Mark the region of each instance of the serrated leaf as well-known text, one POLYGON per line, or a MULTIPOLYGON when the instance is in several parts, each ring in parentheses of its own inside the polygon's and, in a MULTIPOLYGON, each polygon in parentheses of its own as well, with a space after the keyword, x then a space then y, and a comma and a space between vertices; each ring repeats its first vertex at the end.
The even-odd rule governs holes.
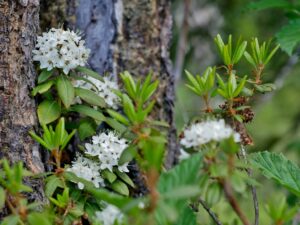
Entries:
POLYGON ((300 19, 296 19, 298 20, 292 20, 286 25, 281 28, 281 29, 276 35, 278 42, 283 50, 287 52, 290 56, 291 55, 295 47, 299 44, 300 40, 300 19))
POLYGON ((281 154, 271 153, 266 151, 264 152, 260 152, 252 155, 251 159, 252 164, 262 170, 263 174, 267 177, 274 180, 278 183, 282 185, 292 192, 298 196, 300 196, 300 168, 295 164, 286 158, 281 154))
POLYGON ((47 124, 52 122, 59 118, 61 113, 61 108, 59 104, 55 101, 45 100, 38 106, 37 115, 38 113, 39 122, 42 124, 47 124))
POLYGON ((56 85, 57 87, 57 91, 59 96, 66 108, 69 108, 73 101, 75 96, 75 92, 74 88, 72 84, 66 76, 62 75, 58 77, 56 85))

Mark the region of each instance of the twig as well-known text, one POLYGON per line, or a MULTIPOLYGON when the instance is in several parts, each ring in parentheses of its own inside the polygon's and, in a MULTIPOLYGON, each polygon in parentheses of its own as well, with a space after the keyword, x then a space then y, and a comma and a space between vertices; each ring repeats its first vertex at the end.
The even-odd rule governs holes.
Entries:
POLYGON ((175 82, 177 83, 180 79, 184 62, 184 60, 186 52, 187 43, 187 39, 189 28, 189 21, 188 21, 190 10, 189 11, 191 0, 184 0, 184 12, 182 24, 180 31, 180 34, 177 47, 175 63, 174 70, 175 82))
POLYGON ((199 197, 198 201, 207 212, 215 223, 218 225, 222 225, 222 224, 219 220, 217 216, 210 208, 206 203, 205 201, 200 198, 199 197))
POLYGON ((233 209, 241 220, 244 225, 250 225, 250 223, 245 215, 242 211, 239 205, 232 192, 232 187, 231 189, 230 183, 225 180, 226 181, 221 181, 220 183, 223 187, 224 192, 227 199, 233 209))
MULTIPOLYGON (((252 185, 249 185, 249 188, 250 186, 253 201, 255 216, 255 220, 254 225, 259 225, 259 205, 258 201, 256 188, 252 185)), ((245 148, 242 144, 241 146, 241 154, 240 154, 246 162, 247 164, 248 162, 246 153, 245 148)), ((252 170, 248 168, 246 171, 249 177, 252 177, 253 173, 253 171, 252 170)))

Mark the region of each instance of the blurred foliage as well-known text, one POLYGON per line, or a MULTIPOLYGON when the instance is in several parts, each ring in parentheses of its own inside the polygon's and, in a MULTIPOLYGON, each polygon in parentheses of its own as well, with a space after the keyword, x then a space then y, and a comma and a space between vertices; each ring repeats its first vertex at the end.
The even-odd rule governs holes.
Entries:
MULTIPOLYGON (((220 32, 224 36, 231 34, 236 37, 240 36, 249 40, 256 36, 263 41, 273 38, 276 42, 276 34, 289 25, 293 14, 287 9, 280 6, 292 3, 297 3, 297 1, 273 0, 269 1, 231 0, 204 0, 200 1, 192 0, 190 4, 189 21, 189 29, 185 61, 182 70, 188 69, 192 73, 200 73, 208 66, 221 64, 216 54, 217 50, 211 41, 216 34, 220 32), (271 5, 260 5, 260 10, 256 10, 255 3, 267 2, 274 5, 270 9, 262 11, 264 7, 269 9, 271 5)), ((254 141, 254 145, 247 150, 251 152, 266 150, 282 153, 295 162, 299 163, 300 149, 300 104, 299 100, 300 94, 300 79, 299 75, 300 67, 297 57, 296 52, 293 59, 280 49, 268 66, 268 72, 264 74, 265 81, 274 83, 278 86, 274 94, 267 94, 253 99, 255 117, 252 123, 247 126, 254 141)), ((203 107, 204 102, 191 93, 185 85, 187 77, 183 73, 177 84, 176 121, 177 127, 181 129, 188 119, 198 114, 203 107)), ((172 45, 171 56, 174 62, 176 57, 176 48, 181 30, 184 4, 185 1, 176 0, 173 5, 174 25, 174 37, 172 45)), ((258 194, 260 202, 267 201, 277 194, 284 194, 282 188, 267 180, 261 179, 262 185, 265 189, 258 187, 258 194)), ((235 224, 234 215, 228 212, 228 208, 224 206, 226 201, 222 200, 212 209, 218 212, 220 219, 228 224, 235 224)), ((260 224, 270 224, 271 219, 265 206, 261 206, 260 211, 261 217, 260 224)), ((249 71, 250 67, 245 60, 242 60, 238 68, 240 72, 249 71)), ((211 224, 210 220, 203 209, 200 209, 201 220, 205 224, 211 224)), ((296 197, 291 194, 287 194, 287 203, 293 205, 297 202, 296 197)), ((245 207, 249 208, 253 206, 245 202, 245 207)), ((221 102, 221 101, 212 107, 218 106, 221 102)), ((290 53, 289 49, 283 48, 290 53)))

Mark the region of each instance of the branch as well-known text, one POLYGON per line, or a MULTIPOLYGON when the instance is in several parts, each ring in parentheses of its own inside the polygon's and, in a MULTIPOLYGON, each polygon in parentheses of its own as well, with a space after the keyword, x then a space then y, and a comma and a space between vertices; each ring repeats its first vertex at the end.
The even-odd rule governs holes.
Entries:
POLYGON ((207 212, 215 223, 218 225, 222 225, 222 224, 219 220, 217 216, 209 207, 206 203, 205 201, 200 198, 199 197, 198 201, 207 212))
POLYGON ((224 181, 222 182, 221 180, 220 184, 224 187, 223 188, 225 195, 225 196, 233 209, 241 220, 244 225, 250 225, 250 223, 245 215, 242 211, 239 205, 232 192, 232 189, 229 183, 230 182, 224 181))

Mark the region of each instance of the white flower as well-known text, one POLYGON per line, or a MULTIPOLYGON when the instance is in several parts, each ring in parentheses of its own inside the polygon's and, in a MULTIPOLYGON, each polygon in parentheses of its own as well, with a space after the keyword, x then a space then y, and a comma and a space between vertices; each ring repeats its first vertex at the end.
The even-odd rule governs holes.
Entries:
POLYGON ((212 141, 218 141, 218 142, 228 138, 233 135, 235 142, 240 142, 240 135, 233 130, 230 126, 226 125, 224 120, 222 118, 221 120, 209 121, 202 122, 198 123, 192 125, 184 131, 184 138, 182 138, 180 142, 183 146, 187 148, 200 146, 201 145, 206 144, 212 141))
POLYGON ((123 215, 118 208, 112 205, 107 205, 105 209, 101 211, 96 211, 95 214, 95 219, 99 222, 104 225, 114 225, 116 221, 121 222, 123 215))
POLYGON ((82 38, 73 31, 66 31, 59 29, 52 28, 49 32, 42 33, 42 36, 37 37, 36 49, 32 51, 34 55, 33 58, 34 61, 39 61, 41 69, 46 68, 48 71, 54 68, 58 68, 63 69, 64 74, 68 74, 70 70, 75 68, 79 66, 84 66, 87 62, 90 52, 91 51, 84 46, 85 41, 80 39, 82 38))
MULTIPOLYGON (((67 171, 73 172, 75 175, 88 181, 92 182, 95 186, 97 188, 101 187, 99 186, 104 186, 104 181, 100 174, 100 170, 99 163, 79 155, 77 155, 77 157, 76 161, 72 162, 72 167, 68 168, 67 171)), ((79 181, 78 186, 79 190, 84 188, 84 184, 80 182, 79 181)))
POLYGON ((112 91, 114 90, 118 90, 118 84, 114 81, 111 80, 107 77, 103 77, 103 81, 101 81, 89 76, 85 76, 84 78, 88 79, 91 83, 81 80, 77 80, 75 84, 76 87, 78 87, 86 89, 95 91, 100 97, 104 99, 105 102, 109 108, 117 109, 120 101, 120 98, 112 91))
POLYGON ((181 148, 180 151, 179 157, 179 161, 181 161, 189 158, 191 155, 181 148))
POLYGON ((98 158, 100 162, 100 170, 109 169, 111 172, 115 166, 117 167, 120 172, 129 172, 128 168, 127 167, 128 163, 126 163, 120 166, 118 164, 120 157, 122 153, 127 147, 128 146, 125 139, 119 138, 115 133, 110 131, 111 132, 106 133, 102 133, 96 136, 92 136, 92 144, 87 143, 85 146, 86 151, 85 152, 86 155, 94 156, 98 157, 98 158))

